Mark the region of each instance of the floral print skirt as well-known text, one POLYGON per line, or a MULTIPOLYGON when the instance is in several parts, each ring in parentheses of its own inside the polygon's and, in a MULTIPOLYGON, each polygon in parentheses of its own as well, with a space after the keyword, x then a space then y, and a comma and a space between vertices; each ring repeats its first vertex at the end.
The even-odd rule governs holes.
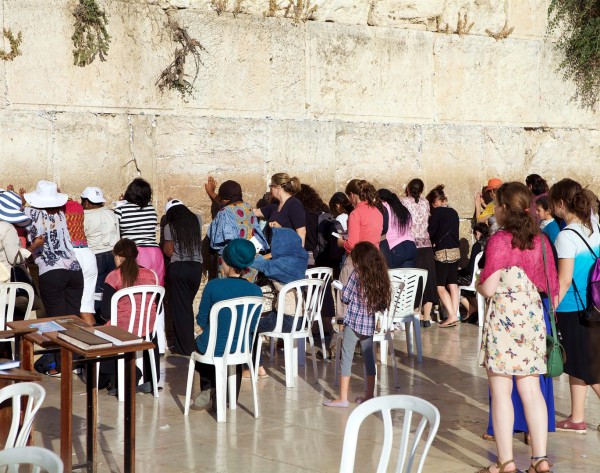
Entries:
POLYGON ((515 266, 502 270, 496 293, 490 299, 483 328, 481 347, 479 358, 480 365, 493 372, 511 375, 529 375, 546 373, 546 331, 541 298, 536 288, 521 268, 515 266))

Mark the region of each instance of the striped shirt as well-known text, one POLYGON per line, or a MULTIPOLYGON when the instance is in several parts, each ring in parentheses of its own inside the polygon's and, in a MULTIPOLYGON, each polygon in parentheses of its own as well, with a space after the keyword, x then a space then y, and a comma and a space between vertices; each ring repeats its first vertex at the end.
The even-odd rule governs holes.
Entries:
POLYGON ((158 246, 156 239, 156 230, 158 222, 156 211, 152 205, 141 208, 137 205, 129 202, 116 208, 114 211, 119 223, 121 238, 128 238, 135 242, 137 246, 154 247, 158 246))
POLYGON ((347 284, 343 288, 341 297, 343 302, 348 305, 344 316, 344 325, 350 327, 358 334, 366 336, 373 336, 375 329, 375 319, 374 314, 369 313, 366 301, 361 293, 357 270, 352 272, 347 284))

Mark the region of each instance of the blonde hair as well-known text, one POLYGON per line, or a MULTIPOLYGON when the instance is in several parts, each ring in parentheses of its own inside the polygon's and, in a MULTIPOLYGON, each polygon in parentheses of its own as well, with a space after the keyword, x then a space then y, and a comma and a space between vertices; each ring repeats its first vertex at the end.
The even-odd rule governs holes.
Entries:
POLYGON ((286 173, 277 173, 272 176, 271 180, 272 184, 278 185, 286 192, 293 195, 299 192, 301 188, 301 184, 299 178, 295 177, 290 178, 290 176, 286 173))

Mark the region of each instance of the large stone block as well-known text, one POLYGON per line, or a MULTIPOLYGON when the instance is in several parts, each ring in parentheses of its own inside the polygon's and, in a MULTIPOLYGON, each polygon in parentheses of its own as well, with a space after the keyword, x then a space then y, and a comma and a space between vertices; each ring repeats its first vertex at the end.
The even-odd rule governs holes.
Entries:
POLYGON ((356 120, 359 116, 366 121, 429 121, 433 119, 432 63, 433 36, 412 31, 374 28, 360 28, 330 24, 307 23, 309 64, 307 64, 310 83, 308 102, 310 106, 309 111, 315 115, 356 120))
POLYGON ((513 40, 496 41, 491 38, 472 36, 459 37, 457 36, 435 35, 434 60, 434 84, 437 116, 440 121, 448 123, 472 123, 493 124, 500 123, 525 126, 536 125, 539 119, 540 97, 540 84, 541 43, 537 41, 513 40))
POLYGON ((155 135, 155 154, 157 179, 156 186, 157 199, 162 206, 169 196, 181 198, 193 208, 208 213, 210 203, 203 186, 210 174, 220 183, 228 179, 236 180, 242 185, 245 200, 254 203, 265 191, 265 159, 267 144, 267 132, 264 122, 256 120, 232 119, 180 116, 162 116, 157 119, 155 135))
POLYGON ((369 25, 376 26, 405 27, 420 29, 431 29, 436 23, 436 19, 441 16, 444 10, 445 0, 374 0, 369 15, 369 25))
POLYGON ((482 131, 483 145, 483 151, 481 157, 481 175, 480 188, 486 185, 488 180, 495 177, 506 181, 517 181, 524 182, 526 176, 525 172, 527 160, 526 153, 526 131, 521 127, 495 126, 497 127, 484 127, 482 131))
POLYGON ((510 27, 515 27, 511 37, 537 38, 542 39, 545 37, 548 20, 548 12, 549 0, 508 0, 508 22, 510 27))
POLYGON ((465 18, 468 25, 473 24, 468 34, 477 35, 487 35, 486 29, 496 32, 501 30, 507 20, 506 0, 448 0, 439 19, 439 27, 444 29, 447 24, 451 31, 456 31, 458 24, 460 14, 460 20, 464 22, 465 18))
POLYGON ((8 184, 13 184, 17 189, 21 187, 33 188, 38 180, 43 178, 54 179, 53 164, 51 151, 53 123, 55 119, 54 115, 42 112, 22 112, 11 110, 1 110, 0 115, 0 187, 4 188, 8 184))
POLYGON ((313 5, 317 8, 311 16, 311 18, 317 21, 325 21, 345 24, 360 25, 367 25, 368 18, 372 0, 301 0, 305 2, 309 1, 310 5, 313 5))

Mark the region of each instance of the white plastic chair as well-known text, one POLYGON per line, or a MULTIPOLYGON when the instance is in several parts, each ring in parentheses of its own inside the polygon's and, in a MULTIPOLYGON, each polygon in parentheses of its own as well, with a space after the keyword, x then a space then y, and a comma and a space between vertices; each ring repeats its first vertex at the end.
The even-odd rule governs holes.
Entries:
MULTIPOLYGON (((474 271, 471 280, 470 284, 467 286, 458 286, 459 296, 459 302, 461 299, 461 291, 468 291, 477 294, 475 286, 476 282, 476 274, 479 268, 479 263, 484 253, 483 251, 476 255, 474 262, 474 271)), ((457 315, 458 318, 460 319, 460 307, 457 315)))
POLYGON ((9 433, 4 448, 6 449, 26 446, 29 436, 34 418, 45 398, 46 392, 44 388, 39 384, 32 382, 21 382, 12 384, 0 389, 0 404, 8 400, 12 400, 12 419, 9 433), (27 397, 26 406, 22 409, 22 398, 27 397))
POLYGON ((236 376, 235 365, 248 364, 251 375, 254 403, 254 417, 259 418, 259 412, 256 383, 257 379, 257 371, 254 366, 252 358, 252 347, 257 334, 257 328, 263 304, 263 298, 249 296, 217 302, 211 309, 209 322, 210 330, 206 354, 200 354, 196 352, 191 353, 188 373, 184 411, 184 415, 188 415, 190 406, 194 372, 196 362, 215 365, 215 394, 217 398, 217 422, 226 422, 227 381, 229 386, 229 409, 236 409, 236 376), (218 321, 224 314, 220 311, 229 311, 231 318, 227 341, 223 354, 219 356, 215 355, 218 321), (239 327, 237 340, 234 345, 233 339, 236 327, 239 327))
POLYGON ((47 449, 33 446, 24 446, 26 447, 13 448, 0 451, 0 467, 8 467, 6 471, 1 468, 6 473, 19 473, 19 465, 30 465, 34 467, 29 470, 33 473, 39 473, 42 471, 49 473, 63 473, 64 469, 63 462, 57 454, 47 449))
MULTIPOLYGON (((312 335, 312 325, 318 305, 320 295, 323 289, 325 282, 319 279, 302 279, 284 285, 279 292, 278 297, 276 326, 273 331, 260 334, 273 338, 281 338, 284 343, 284 355, 286 382, 288 388, 294 387, 295 378, 298 374, 298 355, 297 340, 304 340, 308 337, 312 352, 313 360, 312 360, 315 382, 318 383, 318 375, 314 342, 312 335), (294 292, 297 303, 291 333, 282 332, 286 296, 287 292, 294 292), (300 327, 297 326, 300 320, 300 327)), ((256 360, 257 367, 262 345, 262 337, 258 337, 256 360)))
MULTIPOLYGON (((12 322, 14 318, 15 304, 18 290, 21 289, 27 292, 28 296, 28 303, 24 318, 25 321, 31 318, 31 313, 35 295, 33 288, 31 285, 24 283, 11 282, 0 284, 0 330, 7 330, 6 323, 8 322, 12 322)), ((15 338, 8 338, 6 339, 0 340, 2 342, 10 342, 12 350, 12 358, 15 359, 15 338)))
POLYGON ((376 472, 381 473, 387 472, 390 461, 394 436, 391 410, 404 410, 404 416, 400 441, 400 448, 395 473, 411 473, 412 471, 420 441, 428 424, 429 426, 421 456, 416 469, 416 473, 421 472, 429 450, 439 427, 440 419, 440 412, 433 404, 417 397, 406 395, 390 395, 373 398, 356 407, 347 420, 340 467, 340 473, 350 473, 354 471, 357 441, 360 427, 365 418, 374 413, 381 412, 383 418, 384 438, 380 460, 376 472), (422 417, 411 439, 413 411, 422 417))
MULTIPOLYGON (((162 310, 165 291, 164 287, 156 285, 140 285, 122 289, 116 292, 111 299, 111 325, 116 326, 118 313, 117 312, 119 300, 125 297, 129 298, 131 305, 131 311, 129 316, 128 331, 142 338, 146 341, 151 341, 156 335, 156 323, 151 331, 150 322, 150 310, 153 305, 157 303, 156 312, 158 315, 162 310), (140 301, 139 308, 136 301, 136 296, 140 297, 140 301), (133 331, 137 325, 137 331, 133 331)), ((120 358, 118 361, 118 397, 119 401, 124 401, 125 384, 124 379, 124 359, 120 358)), ((154 356, 153 349, 147 350, 150 361, 154 397, 158 398, 157 373, 157 369, 154 356)), ((143 358, 139 352, 135 363, 143 370, 143 358)))
POLYGON ((314 267, 306 270, 306 278, 311 279, 313 278, 323 280, 324 284, 323 288, 320 292, 317 309, 313 321, 318 323, 321 340, 321 347, 324 361, 327 357, 327 354, 322 316, 322 308, 326 290, 333 274, 333 269, 326 267, 314 267))
MULTIPOLYGON (((424 289, 426 285, 428 274, 426 270, 410 268, 390 269, 389 273, 392 283, 399 282, 404 282, 404 288, 395 301, 394 318, 394 323, 404 323, 406 332, 407 350, 408 355, 412 356, 414 352, 413 347, 413 336, 416 341, 417 349, 417 358, 418 362, 422 362, 422 349, 420 319, 420 315, 424 289), (422 291, 420 301, 416 304, 417 289, 419 285, 419 281, 422 281, 422 291)), ((383 351, 384 347, 382 346, 382 365, 387 357, 383 357, 383 351)))

